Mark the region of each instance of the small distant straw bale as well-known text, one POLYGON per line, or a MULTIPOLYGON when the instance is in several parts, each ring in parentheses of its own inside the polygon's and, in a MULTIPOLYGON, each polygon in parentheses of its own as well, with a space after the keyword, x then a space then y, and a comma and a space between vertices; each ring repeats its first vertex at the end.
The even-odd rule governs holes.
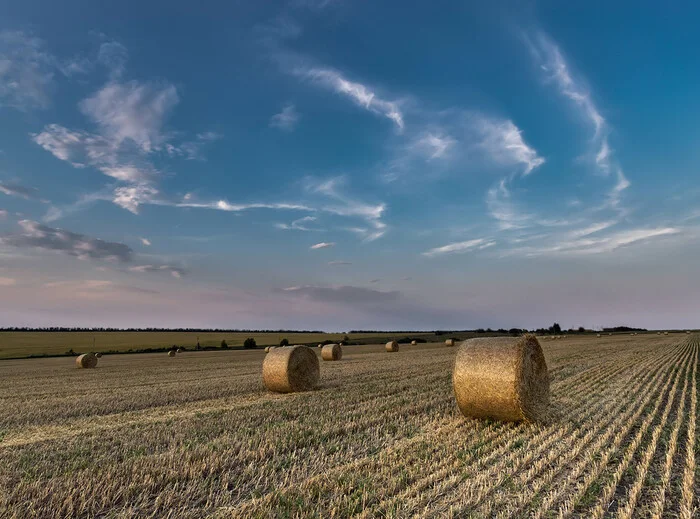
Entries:
POLYGON ((172 350, 168 351, 168 356, 170 357, 174 357, 176 356, 176 352, 175 350, 172 350))
POLYGON ((527 335, 522 337, 512 338, 504 337, 471 339, 464 342, 458 350, 454 365, 453 376, 453 387, 458 407, 465 416, 476 418, 493 418, 505 421, 538 421, 546 416, 549 404, 549 376, 546 361, 539 343, 533 335, 527 335))
POLYGON ((98 352, 96 353, 95 354, 95 355, 98 359, 102 357, 102 353, 98 352))
POLYGON ((416 340, 412 340, 411 343, 411 345, 417 345, 417 341, 416 340))
POLYGON ((318 348, 322 348, 324 345, 319 343, 317 346, 318 348))
POLYGON ((328 344, 323 347, 321 353, 322 359, 325 361, 337 361, 341 360, 342 356, 342 349, 341 345, 337 344, 328 344))
POLYGON ((318 385, 320 377, 320 368, 317 355, 310 347, 300 345, 290 347, 271 349, 268 355, 264 359, 262 368, 264 384, 268 390, 283 393, 312 390, 318 385))
POLYGON ((455 340, 453 339, 447 339, 445 342, 446 346, 447 346, 451 347, 455 345, 455 340))
POLYGON ((96 368, 98 361, 98 359, 96 355, 92 353, 87 353, 81 355, 76 358, 76 366, 79 368, 88 369, 92 368, 96 368))
POLYGON ((387 352, 398 352, 399 350, 399 344, 395 341, 391 341, 386 343, 385 348, 387 352))

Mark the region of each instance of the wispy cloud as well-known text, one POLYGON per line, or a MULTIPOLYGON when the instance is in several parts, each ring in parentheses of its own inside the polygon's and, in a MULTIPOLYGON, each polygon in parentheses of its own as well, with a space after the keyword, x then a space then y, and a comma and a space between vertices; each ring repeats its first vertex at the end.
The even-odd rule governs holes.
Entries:
POLYGON ((610 253, 620 248, 648 243, 653 240, 681 233, 681 229, 672 227, 659 227, 657 228, 643 228, 621 231, 600 237, 590 237, 591 232, 586 235, 582 235, 576 239, 560 241, 554 245, 531 246, 513 249, 511 254, 530 256, 556 255, 565 256, 577 256, 610 253))
POLYGON ((539 156, 536 150, 527 144, 523 139, 521 130, 510 120, 500 121, 483 117, 479 117, 476 122, 483 137, 481 145, 495 162, 507 165, 521 164, 524 166, 523 175, 527 175, 535 169, 545 163, 545 159, 539 156))
POLYGON ((107 68, 111 79, 114 80, 121 78, 125 70, 128 59, 128 51, 125 46, 118 42, 114 41, 109 41, 101 44, 98 53, 98 62, 107 68))
POLYGON ((397 301, 400 297, 400 293, 396 291, 383 291, 360 287, 348 286, 331 287, 307 285, 303 286, 289 287, 281 290, 285 293, 323 302, 340 303, 349 305, 358 304, 373 304, 377 305, 386 302, 397 301))
POLYGON ((500 230, 506 230, 519 229, 527 226, 529 221, 532 219, 532 215, 520 211, 511 199, 511 194, 508 188, 506 179, 502 179, 497 186, 493 187, 487 192, 486 201, 490 216, 497 220, 500 230))
POLYGON ((312 223, 317 221, 317 217, 313 216, 306 216, 301 218, 300 218, 293 221, 289 224, 283 223, 278 223, 274 225, 279 229, 287 230, 312 231, 322 231, 323 229, 318 228, 308 227, 308 224, 312 223))
POLYGON ((592 224, 584 228, 578 229, 573 230, 568 233, 572 238, 580 238, 595 234, 607 229, 619 223, 615 220, 609 220, 611 221, 597 222, 592 224))
POLYGON ((141 83, 135 80, 125 83, 109 83, 92 96, 79 103, 81 111, 99 126, 103 135, 115 146, 120 146, 126 141, 131 142, 144 152, 149 152, 160 149, 167 138, 163 133, 163 126, 166 117, 174 106, 180 101, 176 88, 172 84, 141 83))
POLYGON ((8 214, 7 210, 0 210, 0 219, 4 219, 6 218, 8 214))
POLYGON ((340 95, 346 96, 357 105, 369 111, 383 116, 391 120, 401 132, 404 128, 404 117, 400 107, 401 101, 392 101, 382 98, 375 90, 364 84, 346 79, 342 73, 330 68, 314 67, 299 65, 292 68, 292 73, 297 76, 329 89, 340 95))
POLYGON ((332 261, 328 262, 328 265, 331 266, 343 266, 352 265, 352 262, 345 261, 339 260, 335 260, 337 261, 332 261))
POLYGON ((157 196, 159 192, 156 188, 148 184, 143 183, 126 187, 118 187, 114 191, 113 203, 135 214, 139 214, 139 209, 142 204, 158 204, 157 196))
POLYGON ((481 238, 448 244, 447 245, 431 249, 423 253, 424 256, 432 257, 452 253, 464 253, 477 250, 481 250, 492 246, 497 243, 494 241, 481 238))
POLYGON ((545 33, 539 32, 533 35, 525 35, 525 39, 535 60, 547 79, 555 84, 562 95, 572 102, 582 115, 594 128, 594 141, 597 147, 594 154, 596 163, 603 172, 608 173, 610 168, 611 149, 608 142, 608 130, 606 121, 593 100, 589 90, 585 86, 582 80, 574 78, 569 67, 558 46, 545 33))
POLYGON ((40 39, 20 31, 1 31, 0 36, 0 106, 5 105, 21 110, 27 110, 35 108, 47 108, 50 103, 50 91, 53 83, 56 67, 55 59, 45 49, 44 42, 40 39))
POLYGON ((408 147, 426 156, 429 160, 438 159, 446 157, 449 151, 457 142, 454 138, 447 134, 433 131, 429 131, 418 136, 408 147))
POLYGON ((298 113, 294 104, 287 104, 282 110, 282 111, 272 116, 270 122, 270 126, 276 128, 287 131, 293 130, 298 124, 300 117, 299 113, 298 113))
POLYGON ((383 236, 386 232, 387 226, 381 219, 387 207, 382 203, 374 205, 361 202, 342 192, 345 182, 344 177, 336 177, 321 181, 307 178, 306 187, 308 192, 321 194, 332 199, 336 203, 322 206, 320 210, 333 214, 346 217, 358 217, 367 221, 368 227, 352 227, 347 229, 361 236, 367 241, 373 241, 383 236))
POLYGON ((328 248, 334 247, 336 245, 335 242, 322 242, 314 244, 309 248, 313 250, 328 248))
POLYGON ((198 202, 189 199, 174 203, 162 202, 157 202, 158 205, 172 205, 178 207, 200 208, 207 209, 212 209, 229 212, 240 212, 255 209, 297 210, 298 211, 315 211, 312 207, 303 204, 291 203, 231 203, 225 200, 220 200, 208 202, 198 202))
POLYGON ((182 268, 171 265, 157 265, 148 264, 144 265, 139 265, 128 268, 131 272, 163 272, 168 273, 172 276, 179 279, 187 272, 182 268))
POLYGON ((0 286, 12 286, 16 285, 16 280, 15 278, 5 277, 0 277, 0 286))
POLYGON ((140 239, 141 243, 145 246, 151 246, 152 244, 150 240, 146 238, 141 237, 140 239))

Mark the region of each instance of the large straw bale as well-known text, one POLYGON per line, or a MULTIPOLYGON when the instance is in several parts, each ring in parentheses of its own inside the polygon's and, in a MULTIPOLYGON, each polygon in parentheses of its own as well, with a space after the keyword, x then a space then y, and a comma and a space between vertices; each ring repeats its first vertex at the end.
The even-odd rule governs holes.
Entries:
POLYGON ((477 418, 493 418, 506 421, 534 421, 545 418, 549 403, 549 377, 545 358, 539 343, 534 336, 528 335, 523 337, 513 338, 502 337, 470 339, 461 345, 456 356, 453 373, 453 388, 459 409, 465 416, 477 418))
POLYGON ((76 358, 76 367, 86 369, 92 368, 96 368, 98 361, 98 359, 95 354, 91 353, 87 353, 81 355, 76 358))
POLYGON ((387 352, 398 352, 399 350, 399 346, 398 342, 394 341, 390 341, 386 343, 385 348, 387 352))
POLYGON ((338 344, 328 344, 323 347, 321 353, 322 359, 325 361, 338 361, 342 359, 342 347, 338 344))
POLYGON ((317 355, 311 348, 301 345, 289 347, 271 349, 263 362, 263 381, 268 390, 285 393, 311 390, 317 386, 320 378, 320 369, 317 355))

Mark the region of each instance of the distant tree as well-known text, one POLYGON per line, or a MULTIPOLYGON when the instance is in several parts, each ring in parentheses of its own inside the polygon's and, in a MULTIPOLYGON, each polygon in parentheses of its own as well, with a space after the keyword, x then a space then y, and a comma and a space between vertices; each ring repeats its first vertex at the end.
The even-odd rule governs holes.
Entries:
POLYGON ((555 322, 549 329, 550 333, 557 335, 562 333, 561 326, 557 323, 555 322))
POLYGON ((256 342, 254 338, 247 338, 244 342, 243 346, 244 346, 245 349, 252 349, 256 348, 256 342))
POLYGON ((221 349, 229 349, 229 347, 225 339, 221 341, 221 349))
POLYGON ((342 342, 346 344, 348 343, 350 339, 349 339, 348 335, 344 335, 341 341, 342 342))
POLYGON ((279 346, 281 347, 288 346, 289 344, 289 342, 287 338, 284 338, 280 341, 279 346))
POLYGON ((578 329, 578 332, 583 333, 587 330, 582 326, 581 325, 578 329))

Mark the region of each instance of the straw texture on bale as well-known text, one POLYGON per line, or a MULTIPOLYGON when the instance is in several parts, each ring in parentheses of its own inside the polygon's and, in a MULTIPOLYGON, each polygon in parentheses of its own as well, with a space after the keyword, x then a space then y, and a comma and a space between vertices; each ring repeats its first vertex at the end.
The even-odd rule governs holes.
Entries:
POLYGON ((284 348, 271 349, 263 362, 263 382, 268 390, 284 393, 312 390, 317 386, 320 378, 320 368, 317 355, 307 346, 300 345, 284 348))
POLYGON ((476 338, 465 341, 460 347, 456 356, 453 373, 453 387, 458 407, 465 416, 476 418, 493 418, 505 421, 535 421, 545 418, 549 404, 549 376, 545 358, 539 343, 533 335, 515 338, 476 338))
POLYGON ((391 341, 386 343, 385 348, 387 352, 398 352, 399 350, 399 346, 397 342, 395 341, 391 341))
POLYGON ((82 368, 86 369, 91 368, 96 368, 98 361, 98 359, 95 354, 91 353, 87 353, 81 355, 76 358, 76 364, 78 368, 82 368))
POLYGON ((337 344, 328 344, 323 347, 321 353, 322 359, 325 361, 338 361, 342 359, 342 349, 341 345, 337 344))
POLYGON ((453 339, 447 339, 445 342, 446 346, 450 346, 451 347, 455 345, 455 340, 453 339))
POLYGON ((171 350, 168 352, 168 356, 171 357, 175 357, 176 353, 176 351, 175 350, 171 350))

